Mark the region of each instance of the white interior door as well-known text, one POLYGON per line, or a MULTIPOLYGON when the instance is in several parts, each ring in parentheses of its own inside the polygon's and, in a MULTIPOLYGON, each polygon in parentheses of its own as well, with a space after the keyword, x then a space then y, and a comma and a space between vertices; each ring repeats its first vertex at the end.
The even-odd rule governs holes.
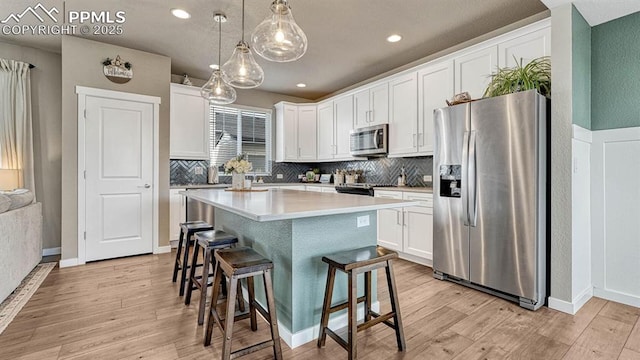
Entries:
POLYGON ((85 195, 86 261, 91 261, 153 252, 153 190, 154 185, 153 164, 154 104, 91 96, 87 96, 85 104, 86 108, 85 123, 85 195))

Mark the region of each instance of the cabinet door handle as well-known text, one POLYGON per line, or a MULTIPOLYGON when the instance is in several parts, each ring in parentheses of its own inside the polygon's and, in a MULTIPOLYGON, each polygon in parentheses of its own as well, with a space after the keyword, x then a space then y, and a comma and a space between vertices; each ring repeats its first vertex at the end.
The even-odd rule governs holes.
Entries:
POLYGON ((401 211, 400 210, 396 210, 396 213, 397 217, 396 215, 397 225, 403 226, 402 225, 400 222, 400 215, 401 211))
POLYGON ((372 110, 370 110, 370 122, 374 122, 374 111, 372 110))
POLYGON ((409 220, 408 216, 406 216, 406 222, 405 219, 405 215, 409 215, 407 211, 403 211, 403 226, 408 227, 408 224, 409 220))

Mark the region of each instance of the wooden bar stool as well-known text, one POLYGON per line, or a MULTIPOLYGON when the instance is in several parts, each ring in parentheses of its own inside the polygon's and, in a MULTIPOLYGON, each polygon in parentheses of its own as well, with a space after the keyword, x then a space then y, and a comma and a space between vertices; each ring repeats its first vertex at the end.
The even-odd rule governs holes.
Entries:
POLYGON ((190 268, 189 283, 188 281, 187 292, 185 298, 185 305, 189 305, 193 290, 200 289, 200 299, 198 315, 198 325, 202 325, 204 321, 205 307, 206 302, 207 288, 213 284, 208 281, 210 274, 209 272, 211 261, 215 260, 213 256, 216 250, 229 248, 238 243, 238 238, 234 235, 218 230, 199 231, 195 235, 196 242, 190 268), (198 257, 200 247, 203 251, 202 275, 196 275, 196 267, 198 267, 198 257))
POLYGON ((348 359, 353 360, 357 359, 357 332, 371 327, 379 323, 383 323, 395 330, 398 349, 403 352, 406 348, 395 281, 393 273, 392 260, 398 257, 397 253, 379 246, 371 246, 358 249, 327 255, 322 258, 329 266, 318 341, 316 346, 320 347, 324 346, 327 334, 348 351, 348 359), (381 315, 371 310, 371 271, 385 267, 392 311, 386 314, 381 315), (331 303, 336 271, 338 269, 346 273, 348 277, 348 301, 331 307, 331 303), (348 308, 348 319, 347 340, 344 339, 328 327, 329 314, 348 308), (365 274, 365 293, 363 297, 357 298, 357 276, 360 272, 365 274), (357 320, 357 304, 365 302, 365 317, 364 322, 358 325, 357 320), (393 323, 389 320, 393 318, 393 323))
POLYGON ((181 270, 181 275, 179 293, 180 297, 184 295, 184 291, 187 280, 187 270, 189 267, 189 261, 190 248, 194 241, 193 235, 197 232, 202 231, 213 230, 213 226, 203 221, 188 221, 180 224, 181 229, 174 267, 172 282, 176 282, 178 270, 181 270))
POLYGON ((226 360, 246 355, 272 346, 275 359, 281 360, 282 356, 271 277, 271 272, 273 268, 273 263, 250 248, 244 247, 226 249, 215 252, 216 263, 217 263, 213 285, 213 293, 209 311, 207 327, 204 340, 204 346, 210 346, 214 324, 224 333, 222 359, 226 360), (270 325, 271 339, 232 352, 231 347, 234 321, 250 318, 252 331, 257 331, 257 322, 256 311, 257 309, 270 325), (235 299, 238 281, 246 277, 249 297, 249 313, 235 315, 235 301, 230 299, 235 299), (219 294, 220 283, 223 275, 229 276, 230 282, 226 304, 225 318, 221 318, 217 310, 217 301, 219 294), (268 312, 255 300, 254 279, 255 275, 263 275, 268 312))

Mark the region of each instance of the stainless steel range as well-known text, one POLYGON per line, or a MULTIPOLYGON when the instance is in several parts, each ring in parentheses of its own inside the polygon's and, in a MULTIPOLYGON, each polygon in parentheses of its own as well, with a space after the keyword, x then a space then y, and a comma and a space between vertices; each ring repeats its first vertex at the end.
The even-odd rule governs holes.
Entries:
POLYGON ((391 187, 396 185, 386 184, 360 183, 344 183, 336 186, 335 188, 338 193, 350 194, 363 195, 374 196, 374 187, 391 187))

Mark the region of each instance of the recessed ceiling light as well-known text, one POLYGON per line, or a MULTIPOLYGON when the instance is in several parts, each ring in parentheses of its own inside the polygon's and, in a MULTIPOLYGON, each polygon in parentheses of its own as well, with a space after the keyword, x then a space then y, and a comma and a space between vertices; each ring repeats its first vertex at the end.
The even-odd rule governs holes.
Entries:
POLYGON ((209 67, 214 70, 216 70, 220 67, 216 64, 210 64, 209 67))
POLYGON ((186 11, 182 9, 176 8, 172 9, 171 8, 171 13, 176 17, 182 19, 187 19, 191 18, 191 15, 186 11))
POLYGON ((402 36, 397 34, 394 34, 387 37, 387 41, 393 43, 400 41, 402 38, 402 36))
POLYGON ((299 83, 295 85, 299 88, 305 88, 307 85, 303 83, 299 83))

